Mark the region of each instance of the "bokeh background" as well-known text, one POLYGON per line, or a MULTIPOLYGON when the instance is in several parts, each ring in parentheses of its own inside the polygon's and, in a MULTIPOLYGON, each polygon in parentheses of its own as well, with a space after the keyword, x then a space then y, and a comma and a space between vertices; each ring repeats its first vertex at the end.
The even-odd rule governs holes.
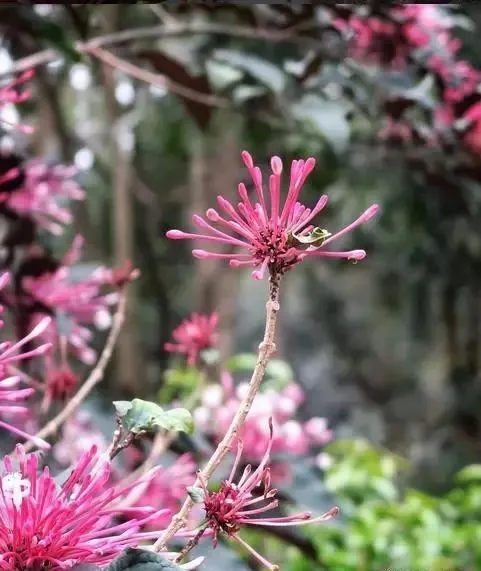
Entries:
MULTIPOLYGON (((4 108, 2 117, 35 125, 33 138, 10 130, 1 143, 23 145, 26 153, 76 165, 88 198, 73 205, 75 222, 51 245, 63 252, 76 232, 87 237, 86 260, 116 264, 130 257, 143 276, 131 288, 128 316, 113 363, 98 393, 106 399, 137 396, 149 399, 161 389, 170 358, 163 347, 175 326, 192 311, 220 313, 221 360, 235 353, 254 353, 261 338, 267 283, 253 281, 248 271, 229 269, 223 262, 197 261, 191 255, 192 243, 167 241, 164 233, 170 228, 189 228, 191 214, 212 207, 218 194, 234 200, 238 181, 250 183, 239 152, 247 148, 266 169, 274 153, 286 159, 316 157, 317 165, 303 192, 303 202, 313 204, 322 192, 331 199, 319 225, 332 231, 346 225, 373 202, 381 204, 381 215, 346 238, 347 247, 367 249, 368 257, 356 266, 341 260, 309 261, 285 277, 277 355, 289 364, 307 396, 300 415, 326 417, 338 440, 352 443, 343 465, 366 476, 357 484, 353 513, 384 492, 389 502, 402 501, 397 493, 382 488, 395 472, 391 451, 409 462, 403 481, 418 490, 403 529, 404 540, 427 505, 419 497, 441 498, 453 488, 455 474, 466 465, 481 462, 481 294, 481 156, 464 147, 463 124, 440 149, 431 147, 415 130, 435 132, 435 112, 443 97, 443 87, 419 60, 397 68, 388 58, 399 37, 377 48, 379 57, 367 63, 352 55, 347 37, 328 25, 324 11, 313 6, 230 5, 215 9, 198 6, 89 3, 27 6, 10 4, 0 9, 0 75, 42 58, 32 85, 33 99, 16 109, 4 108), (397 121, 408 106, 408 135, 396 136, 385 125, 397 121), (98 37, 104 38, 79 56, 74 44, 98 37), (359 451, 352 442, 363 438, 371 444, 359 451), (379 491, 369 488, 379 469, 379 491)), ((481 5, 466 2, 462 8, 443 5, 451 34, 462 41, 456 59, 480 66, 481 5)), ((337 537, 333 549, 357 554, 352 562, 315 563, 297 559, 290 569, 381 569, 370 549, 383 515, 370 513, 372 538, 364 531, 366 559, 337 537)), ((435 529, 428 545, 415 545, 420 558, 425 556, 443 533, 441 515, 415 536, 413 542, 435 529)), ((385 17, 380 3, 366 4, 360 17, 385 17)), ((454 532, 448 542, 468 541, 454 532)), ((477 569, 472 561, 462 563, 462 569, 477 569)), ((431 54, 444 49, 434 42, 431 54)))

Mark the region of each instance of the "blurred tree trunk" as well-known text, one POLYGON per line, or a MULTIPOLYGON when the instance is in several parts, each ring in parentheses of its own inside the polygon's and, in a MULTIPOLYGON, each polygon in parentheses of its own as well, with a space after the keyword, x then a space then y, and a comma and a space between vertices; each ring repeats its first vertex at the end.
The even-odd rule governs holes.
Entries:
MULTIPOLYGON (((198 131, 198 136, 193 138, 190 174, 190 183, 192 212, 203 215, 208 208, 215 207, 217 195, 222 194, 229 198, 233 198, 238 183, 239 163, 239 137, 236 122, 233 118, 223 113, 218 115, 211 137, 198 131), (211 149, 209 143, 215 140, 215 148, 211 149)), ((217 311, 219 315, 219 327, 220 339, 219 348, 221 365, 232 352, 233 337, 239 289, 240 272, 230 269, 225 259, 196 261, 196 275, 195 279, 196 295, 196 309, 205 312, 217 311)), ((219 246, 218 251, 229 251, 230 247, 219 246)), ((206 245, 200 243, 194 247, 202 248, 206 245)))
MULTIPOLYGON (((108 124, 111 131, 111 157, 113 196, 113 243, 115 263, 118 267, 126 260, 134 258, 134 225, 133 212, 131 150, 129 142, 129 133, 121 132, 118 128, 121 113, 115 97, 115 82, 113 69, 103 65, 102 72, 106 110, 108 124)), ((129 286, 129 297, 124 325, 117 344, 116 357, 116 387, 130 397, 145 395, 147 387, 139 383, 139 379, 145 379, 141 349, 137 333, 136 315, 137 299, 136 283, 129 286)), ((104 7, 104 33, 113 33, 119 29, 120 5, 111 4, 104 7)))

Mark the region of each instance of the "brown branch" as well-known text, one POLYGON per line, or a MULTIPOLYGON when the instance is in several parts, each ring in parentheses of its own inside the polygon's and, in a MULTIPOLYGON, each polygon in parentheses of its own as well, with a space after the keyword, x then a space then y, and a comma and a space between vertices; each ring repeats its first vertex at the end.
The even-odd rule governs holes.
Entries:
MULTIPOLYGON (((320 50, 326 49, 324 43, 320 40, 304 36, 298 36, 287 30, 274 30, 262 28, 257 29, 247 26, 228 25, 220 23, 212 22, 208 23, 192 23, 172 24, 149 27, 135 28, 111 34, 98 36, 86 42, 75 42, 74 47, 80 53, 87 53, 91 47, 111 46, 123 43, 154 38, 165 38, 181 36, 188 34, 212 34, 246 38, 255 39, 279 43, 285 42, 299 44, 320 50)), ((7 76, 53 62, 61 57, 55 50, 47 49, 17 60, 7 73, 0 73, 0 79, 7 76)), ((317 22, 311 23, 314 28, 318 26, 317 22)))
MULTIPOLYGON (((237 411, 226 433, 206 465, 199 473, 194 486, 199 486, 203 482, 207 482, 230 450, 234 441, 240 430, 250 410, 264 376, 267 365, 275 350, 275 335, 279 305, 279 276, 273 275, 270 281, 270 293, 269 300, 266 305, 266 322, 263 340, 259 346, 258 358, 249 385, 247 394, 237 411)), ((167 544, 186 523, 188 516, 194 505, 193 500, 188 496, 180 510, 172 519, 169 525, 153 546, 155 552, 165 550, 167 544)))
POLYGON ((86 53, 94 56, 108 65, 125 73, 139 80, 158 87, 164 87, 177 94, 188 99, 207 105, 219 107, 226 107, 230 104, 228 100, 212 95, 207 95, 182 85, 163 75, 151 72, 120 58, 105 50, 98 47, 90 46, 85 49, 86 53))
MULTIPOLYGON (((55 433, 58 429, 81 404, 96 385, 102 380, 106 367, 109 362, 124 321, 127 300, 125 291, 121 291, 120 297, 116 313, 113 319, 113 323, 103 350, 96 365, 90 374, 74 396, 59 413, 42 428, 35 436, 35 438, 45 439, 55 433)), ((27 452, 36 446, 33 440, 28 440, 24 446, 27 452)))

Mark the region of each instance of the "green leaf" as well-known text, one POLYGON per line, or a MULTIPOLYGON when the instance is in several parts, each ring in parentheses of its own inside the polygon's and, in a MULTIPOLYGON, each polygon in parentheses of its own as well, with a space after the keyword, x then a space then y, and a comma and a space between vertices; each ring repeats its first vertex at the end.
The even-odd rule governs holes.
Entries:
POLYGON ((218 49, 214 54, 216 59, 229 64, 236 68, 244 71, 260 83, 269 87, 274 92, 281 92, 285 89, 287 80, 287 74, 275 64, 261 57, 249 53, 226 49, 218 49))
POLYGON ((187 492, 194 503, 199 504, 204 502, 205 496, 204 490, 201 488, 192 486, 188 486, 190 487, 187 487, 187 492))
POLYGON ((178 571, 182 568, 169 561, 159 554, 154 552, 145 550, 129 548, 125 551, 105 568, 105 571, 178 571))
POLYGON ((462 482, 481 481, 481 464, 472 464, 474 465, 467 466, 462 469, 457 473, 456 478, 457 482, 462 482))
POLYGON ((35 36, 59 51, 68 59, 73 62, 78 62, 82 59, 79 53, 76 49, 73 40, 70 35, 68 27, 59 24, 37 14, 34 10, 30 8, 21 7, 19 11, 20 18, 29 23, 32 32, 35 36))
POLYGON ((125 429, 130 433, 150 432, 160 428, 169 431, 192 433, 194 427, 192 416, 186 409, 180 408, 173 409, 166 411, 161 407, 155 403, 138 399, 134 399, 131 401, 117 401, 113 403, 125 429))
POLYGON ((333 149, 340 153, 346 150, 350 136, 350 128, 346 116, 347 109, 345 104, 340 103, 327 100, 312 94, 306 94, 299 102, 292 105, 291 112, 296 119, 309 123, 322 134, 333 149))
POLYGON ((284 384, 284 383, 292 381, 293 377, 293 372, 289 364, 284 361, 280 359, 271 359, 268 364, 266 368, 266 375, 274 380, 284 384))
POLYGON ((248 353, 242 353, 230 357, 227 361, 227 368, 232 372, 242 372, 246 371, 253 370, 256 364, 257 360, 257 355, 248 353))

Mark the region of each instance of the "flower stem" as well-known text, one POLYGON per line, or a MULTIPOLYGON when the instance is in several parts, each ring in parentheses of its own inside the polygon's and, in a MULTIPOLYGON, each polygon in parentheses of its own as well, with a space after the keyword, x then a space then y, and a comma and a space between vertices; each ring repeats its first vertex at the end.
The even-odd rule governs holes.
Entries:
MULTIPOLYGON (((279 293, 280 275, 272 271, 269 283, 269 299, 266 305, 266 321, 264 337, 259 347, 257 361, 249 385, 248 392, 239 407, 226 433, 209 460, 197 478, 194 486, 199 486, 202 480, 207 482, 230 450, 250 410, 264 376, 267 365, 276 348, 274 340, 279 309, 279 293)), ((181 528, 185 526, 190 512, 195 504, 188 495, 178 513, 173 517, 169 525, 153 546, 154 551, 164 551, 168 543, 181 528)))

